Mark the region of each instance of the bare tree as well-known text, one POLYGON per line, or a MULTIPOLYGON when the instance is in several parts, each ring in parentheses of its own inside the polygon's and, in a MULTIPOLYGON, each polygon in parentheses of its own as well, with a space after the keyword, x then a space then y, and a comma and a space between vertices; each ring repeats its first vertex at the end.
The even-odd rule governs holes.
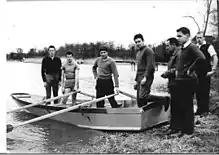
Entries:
MULTIPOLYGON (((207 29, 209 22, 209 18, 212 13, 214 13, 214 10, 211 10, 212 0, 205 0, 205 3, 206 9, 205 13, 199 12, 203 17, 204 21, 203 32, 205 36, 207 29)), ((195 18, 196 17, 190 16, 184 16, 182 17, 192 18, 196 25, 197 25, 198 29, 199 32, 201 30, 199 25, 195 18)), ((196 0, 197 3, 198 0, 196 0)))

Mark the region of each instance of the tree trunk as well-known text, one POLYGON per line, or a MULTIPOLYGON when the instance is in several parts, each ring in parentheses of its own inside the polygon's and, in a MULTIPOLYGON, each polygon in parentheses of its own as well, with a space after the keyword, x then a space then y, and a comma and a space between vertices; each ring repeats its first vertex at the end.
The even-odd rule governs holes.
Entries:
POLYGON ((212 0, 207 0, 207 15, 204 29, 203 33, 204 37, 207 29, 209 18, 211 6, 212 0))
POLYGON ((219 42, 219 0, 217 0, 217 21, 218 35, 217 39, 219 42))

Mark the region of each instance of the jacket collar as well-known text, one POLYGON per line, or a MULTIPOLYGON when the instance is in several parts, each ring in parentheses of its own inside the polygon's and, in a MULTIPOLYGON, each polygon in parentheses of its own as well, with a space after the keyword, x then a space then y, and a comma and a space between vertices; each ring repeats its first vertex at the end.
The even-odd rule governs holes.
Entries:
POLYGON ((182 49, 184 49, 190 45, 191 44, 191 40, 187 41, 184 45, 183 43, 182 49))

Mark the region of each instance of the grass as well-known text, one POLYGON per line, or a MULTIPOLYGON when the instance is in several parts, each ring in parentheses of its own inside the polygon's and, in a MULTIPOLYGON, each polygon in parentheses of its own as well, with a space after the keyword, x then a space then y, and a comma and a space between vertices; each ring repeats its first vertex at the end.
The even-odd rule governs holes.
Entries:
MULTIPOLYGON (((219 70, 218 68, 216 76, 212 77, 211 91, 210 96, 211 96, 210 103, 210 114, 204 117, 196 116, 195 119, 195 130, 193 135, 186 135, 180 138, 177 137, 177 135, 171 135, 169 136, 163 134, 168 127, 168 125, 159 128, 155 128, 141 132, 136 133, 126 132, 104 132, 102 135, 91 138, 88 145, 87 145, 76 153, 119 153, 123 154, 132 153, 219 153, 219 94, 218 90, 219 84, 219 70)), ((163 86, 159 86, 161 90, 166 91, 166 90, 163 86)))
POLYGON ((196 120, 200 120, 201 124, 196 125, 194 134, 192 136, 186 135, 180 138, 175 135, 168 136, 163 134, 165 130, 166 130, 168 126, 163 126, 159 128, 156 128, 142 132, 138 133, 118 132, 113 133, 109 133, 105 132, 103 135, 94 137, 90 140, 90 144, 81 149, 78 153, 214 153, 219 152, 219 124, 218 117, 212 114, 208 116, 200 118, 197 117, 196 120))

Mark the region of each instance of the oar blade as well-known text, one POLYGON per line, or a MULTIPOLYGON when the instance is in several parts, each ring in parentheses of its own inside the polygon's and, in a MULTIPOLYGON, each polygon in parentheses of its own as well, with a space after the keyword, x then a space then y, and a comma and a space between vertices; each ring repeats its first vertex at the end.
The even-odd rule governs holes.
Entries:
POLYGON ((14 127, 10 124, 7 124, 7 133, 12 131, 14 127))

